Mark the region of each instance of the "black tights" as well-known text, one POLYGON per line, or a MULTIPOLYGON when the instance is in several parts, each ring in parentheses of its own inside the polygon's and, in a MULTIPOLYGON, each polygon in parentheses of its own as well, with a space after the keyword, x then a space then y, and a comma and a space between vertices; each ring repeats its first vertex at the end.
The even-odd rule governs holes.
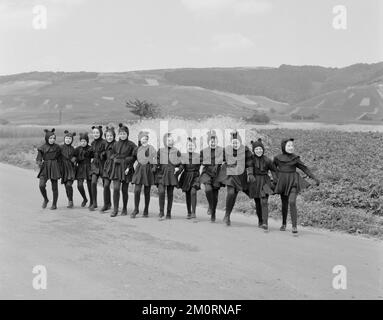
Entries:
MULTIPOLYGON (((84 201, 87 201, 87 199, 84 186, 84 179, 79 179, 77 182, 77 186, 80 193, 84 201)), ((87 179, 87 186, 90 202, 91 205, 92 203, 92 199, 91 184, 91 180, 89 179, 87 179)))
POLYGON ((70 181, 65 182, 65 188, 67 197, 69 201, 73 202, 73 180, 68 180, 70 181))
MULTIPOLYGON (((39 184, 39 188, 42 195, 45 201, 48 201, 47 193, 46 188, 46 184, 48 179, 44 178, 45 177, 40 177, 39 184)), ((52 205, 57 205, 58 195, 58 181, 53 179, 49 179, 51 180, 52 191, 53 197, 53 201, 52 205)))
POLYGON ((91 183, 91 189, 92 199, 92 203, 94 207, 97 207, 97 186, 98 178, 101 176, 94 174, 92 174, 91 183))
POLYGON ((216 209, 218 201, 218 198, 219 188, 215 188, 213 187, 209 184, 205 184, 205 191, 206 197, 208 201, 209 207, 210 212, 213 217, 215 217, 216 209))
POLYGON ((105 178, 103 180, 103 190, 104 206, 106 207, 110 207, 111 205, 111 191, 110 189, 111 181, 112 180, 105 178))
POLYGON ((289 195, 288 196, 282 195, 281 194, 282 206, 282 213, 283 225, 286 225, 287 222, 288 208, 290 205, 290 212, 291 216, 292 224, 293 227, 297 227, 297 208, 296 204, 297 192, 296 188, 292 188, 289 195))
POLYGON ((258 217, 258 220, 259 224, 263 224, 268 225, 268 194, 267 196, 260 198, 256 198, 254 199, 256 207, 256 213, 258 217))
POLYGON ((164 184, 159 184, 158 187, 159 199, 160 215, 162 216, 164 215, 165 197, 165 191, 166 189, 167 197, 167 216, 171 216, 171 212, 173 201, 173 196, 174 186, 169 185, 167 186, 162 185, 164 184))
POLYGON ((127 211, 128 195, 128 191, 129 183, 124 181, 122 182, 118 180, 113 180, 113 198, 114 212, 118 212, 119 203, 120 195, 120 188, 122 192, 123 206, 123 211, 127 211))
POLYGON ((185 192, 186 198, 186 202, 187 210, 188 214, 195 214, 196 210, 197 196, 197 192, 196 188, 192 187, 190 190, 185 192))
MULTIPOLYGON (((139 210, 140 197, 141 195, 142 185, 140 184, 136 184, 134 190, 134 203, 135 209, 134 209, 137 213, 139 210)), ((145 204, 144 211, 144 215, 146 215, 148 214, 150 199, 150 194, 151 186, 144 186, 144 194, 145 204)))
POLYGON ((238 194, 238 190, 237 190, 233 187, 228 185, 227 188, 226 202, 226 206, 225 215, 229 217, 234 207, 236 199, 238 194))

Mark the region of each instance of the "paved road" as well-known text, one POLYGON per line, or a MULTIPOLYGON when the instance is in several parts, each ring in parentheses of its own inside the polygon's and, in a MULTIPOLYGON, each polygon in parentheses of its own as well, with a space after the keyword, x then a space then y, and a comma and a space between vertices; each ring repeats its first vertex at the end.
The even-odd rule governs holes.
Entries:
MULTIPOLYGON (((218 223, 209 223, 205 208, 198 208, 199 222, 193 222, 185 219, 185 209, 183 204, 174 204, 174 220, 159 222, 156 216, 158 205, 157 199, 152 199, 150 219, 119 217, 114 218, 81 208, 67 209, 64 189, 60 186, 59 210, 54 211, 40 209, 41 200, 35 172, 0 163, 0 298, 63 299, 71 298, 142 299, 321 299, 365 298, 383 299, 382 283, 383 249, 381 241, 313 229, 301 228, 299 236, 295 237, 289 232, 278 232, 279 222, 271 221, 271 232, 267 234, 255 226, 255 218, 233 213, 232 226, 228 228, 221 222, 223 213, 218 212, 218 223), (47 290, 34 290, 32 286, 32 268, 37 265, 45 265, 47 272, 47 290), (333 275, 332 270, 335 265, 344 265, 347 269, 347 290, 335 290, 332 286, 333 275)), ((74 203, 79 204, 78 192, 74 203)))

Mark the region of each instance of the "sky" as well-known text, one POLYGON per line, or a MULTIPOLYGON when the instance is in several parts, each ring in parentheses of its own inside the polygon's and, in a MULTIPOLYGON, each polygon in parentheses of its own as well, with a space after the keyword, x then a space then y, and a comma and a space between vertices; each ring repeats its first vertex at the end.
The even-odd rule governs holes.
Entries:
POLYGON ((34 71, 77 71, 120 72, 134 70, 193 67, 277 67, 282 64, 301 65, 319 65, 331 67, 342 67, 356 63, 371 63, 383 61, 383 0, 377 0, 88 0, 0 0, 0 75, 34 71), (43 12, 46 8, 46 25, 43 12))

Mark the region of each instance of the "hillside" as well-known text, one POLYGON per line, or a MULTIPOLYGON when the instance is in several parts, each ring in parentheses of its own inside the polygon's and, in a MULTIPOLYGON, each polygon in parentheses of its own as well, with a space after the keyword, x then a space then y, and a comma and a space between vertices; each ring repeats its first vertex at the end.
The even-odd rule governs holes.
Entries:
POLYGON ((136 118, 124 107, 127 100, 144 99, 160 105, 164 116, 169 115, 197 119, 217 115, 225 115, 239 117, 249 116, 256 110, 267 113, 272 119, 283 121, 295 119, 313 120, 327 122, 357 122, 382 121, 383 117, 383 62, 374 64, 359 64, 343 68, 327 68, 316 66, 291 66, 283 65, 278 68, 220 68, 157 70, 114 73, 77 72, 70 73, 58 72, 34 72, 4 76, 0 76, 0 118, 16 124, 57 124, 60 120, 61 113, 61 123, 73 123, 106 122, 136 118))

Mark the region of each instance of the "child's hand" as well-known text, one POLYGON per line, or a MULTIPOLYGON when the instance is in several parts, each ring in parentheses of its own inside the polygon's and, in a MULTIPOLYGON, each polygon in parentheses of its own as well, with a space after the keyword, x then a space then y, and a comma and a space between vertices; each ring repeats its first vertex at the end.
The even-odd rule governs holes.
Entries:
POLYGON ((129 168, 125 170, 125 175, 128 175, 130 169, 129 168))

